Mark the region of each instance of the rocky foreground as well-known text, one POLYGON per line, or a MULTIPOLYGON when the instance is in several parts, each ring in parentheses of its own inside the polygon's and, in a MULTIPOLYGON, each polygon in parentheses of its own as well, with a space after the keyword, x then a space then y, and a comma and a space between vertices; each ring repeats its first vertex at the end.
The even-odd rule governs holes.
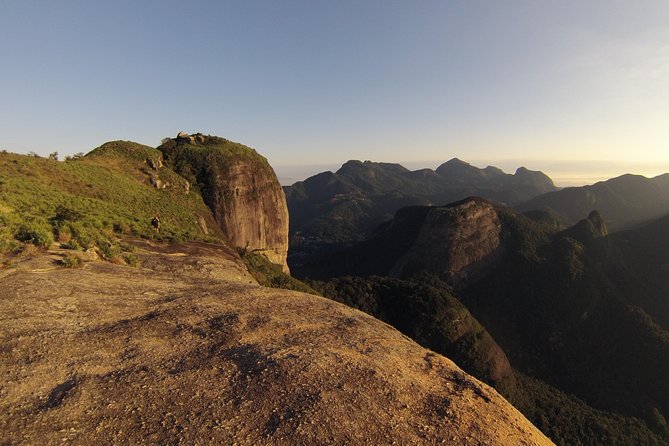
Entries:
POLYGON ((321 297, 258 286, 232 253, 223 248, 197 243, 169 247, 136 241, 141 267, 121 266, 99 261, 88 262, 81 269, 62 269, 54 263, 64 253, 56 251, 16 260, 11 267, 0 271, 0 444, 275 444, 280 445, 359 444, 543 445, 552 443, 491 388, 464 373, 450 360, 423 348, 389 326, 365 314, 321 297))

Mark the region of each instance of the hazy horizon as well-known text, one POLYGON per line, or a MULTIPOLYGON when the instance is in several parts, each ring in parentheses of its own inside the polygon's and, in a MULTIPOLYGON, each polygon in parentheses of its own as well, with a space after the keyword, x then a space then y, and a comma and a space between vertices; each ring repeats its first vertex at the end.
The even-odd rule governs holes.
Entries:
MULTIPOLYGON (((461 156, 454 156, 478 168, 482 168, 492 165, 512 174, 520 167, 541 171, 550 177, 558 187, 567 187, 589 185, 625 174, 643 175, 649 178, 669 172, 669 163, 628 163, 603 160, 576 161, 554 160, 469 160, 461 156)), ((338 170, 346 160, 339 163, 328 163, 305 165, 273 165, 280 182, 284 186, 291 185, 321 172, 338 170)), ((443 160, 407 161, 369 160, 376 162, 387 162, 400 164, 410 170, 416 170, 425 168, 434 169, 452 157, 443 160)))

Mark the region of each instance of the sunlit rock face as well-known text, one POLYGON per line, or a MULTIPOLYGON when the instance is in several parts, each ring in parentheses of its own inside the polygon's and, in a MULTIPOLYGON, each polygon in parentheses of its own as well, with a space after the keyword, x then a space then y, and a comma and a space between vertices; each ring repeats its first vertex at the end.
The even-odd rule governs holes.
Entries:
POLYGON ((218 223, 233 247, 239 247, 260 252, 266 255, 270 261, 279 264, 288 272, 286 260, 288 245, 288 212, 285 195, 274 171, 265 158, 252 149, 222 138, 198 134, 194 135, 181 135, 176 138, 167 140, 157 149, 162 151, 168 164, 198 188, 218 223))
POLYGON ((432 272, 448 280, 463 280, 475 276, 493 262, 500 250, 501 240, 501 224, 497 213, 492 204, 482 199, 470 198, 449 206, 430 209, 421 228, 416 240, 406 254, 400 258, 391 271, 391 275, 399 277, 408 276, 420 271, 432 272))

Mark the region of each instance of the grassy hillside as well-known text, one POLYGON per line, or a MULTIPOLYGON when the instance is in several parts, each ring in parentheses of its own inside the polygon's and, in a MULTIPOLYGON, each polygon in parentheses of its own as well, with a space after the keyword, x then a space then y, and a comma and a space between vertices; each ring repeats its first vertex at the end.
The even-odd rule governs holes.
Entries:
POLYGON ((114 244, 119 235, 129 235, 170 241, 199 240, 219 241, 222 235, 218 229, 208 208, 198 194, 186 191, 184 179, 169 169, 161 166, 161 153, 155 149, 132 142, 116 141, 104 144, 87 155, 64 161, 7 153, 0 154, 0 250, 6 252, 19 248, 22 241, 43 247, 55 240, 81 248, 114 244), (156 233, 150 222, 155 215, 159 215, 161 222, 160 232, 156 233))

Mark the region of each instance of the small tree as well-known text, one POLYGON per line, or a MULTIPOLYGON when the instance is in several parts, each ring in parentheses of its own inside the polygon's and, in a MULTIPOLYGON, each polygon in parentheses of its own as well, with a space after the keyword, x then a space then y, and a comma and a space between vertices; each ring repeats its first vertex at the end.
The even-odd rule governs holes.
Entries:
POLYGON ((66 156, 65 159, 67 161, 78 160, 83 158, 84 157, 84 153, 83 152, 79 152, 71 156, 66 156))
POLYGON ((50 153, 48 157, 48 159, 56 161, 58 161, 58 153, 59 152, 55 151, 51 153, 50 153))

